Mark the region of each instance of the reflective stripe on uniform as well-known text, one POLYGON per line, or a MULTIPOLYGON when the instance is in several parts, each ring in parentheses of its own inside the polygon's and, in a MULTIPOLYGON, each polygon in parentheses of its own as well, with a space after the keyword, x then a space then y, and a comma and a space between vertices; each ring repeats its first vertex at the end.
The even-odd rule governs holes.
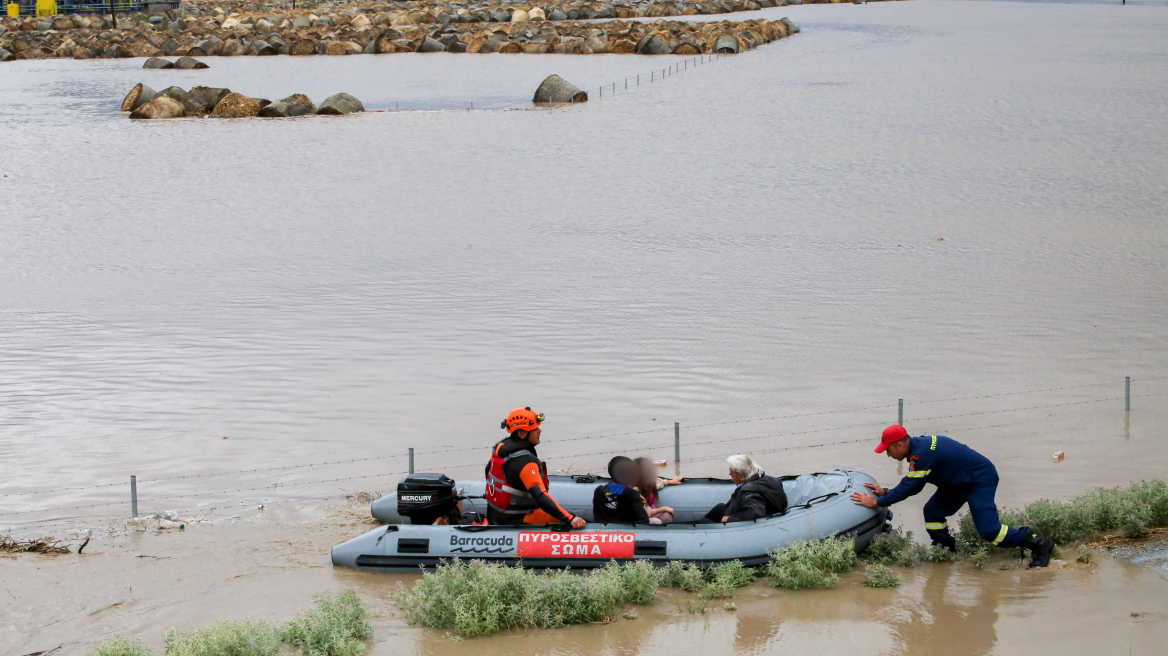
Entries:
POLYGON ((942 530, 947 529, 947 521, 943 521, 941 522, 926 522, 925 526, 927 530, 942 530))
POLYGON ((1006 524, 1002 524, 999 532, 996 538, 992 542, 993 545, 998 545, 1007 535, 1009 528, 1006 524))
POLYGON ((911 471, 906 474, 907 477, 914 478, 922 478, 926 476, 931 472, 931 468, 930 470, 918 471, 911 471))
POLYGON ((937 446, 937 437, 938 436, 935 435, 931 436, 931 443, 930 450, 935 451, 937 446))

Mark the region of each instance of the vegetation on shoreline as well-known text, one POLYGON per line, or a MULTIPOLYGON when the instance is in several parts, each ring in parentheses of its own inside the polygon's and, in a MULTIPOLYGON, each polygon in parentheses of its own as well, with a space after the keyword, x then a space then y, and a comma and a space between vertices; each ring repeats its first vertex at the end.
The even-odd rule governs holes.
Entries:
MULTIPOLYGON (((299 648, 302 656, 362 656, 367 649, 363 640, 373 634, 368 622, 368 611, 354 591, 346 590, 334 595, 328 592, 314 595, 316 606, 280 627, 263 620, 238 621, 223 620, 209 627, 185 632, 171 630, 166 633, 164 656, 276 656, 284 642, 299 648)), ((99 647, 94 656, 156 656, 142 640, 128 638, 119 635, 99 647)))

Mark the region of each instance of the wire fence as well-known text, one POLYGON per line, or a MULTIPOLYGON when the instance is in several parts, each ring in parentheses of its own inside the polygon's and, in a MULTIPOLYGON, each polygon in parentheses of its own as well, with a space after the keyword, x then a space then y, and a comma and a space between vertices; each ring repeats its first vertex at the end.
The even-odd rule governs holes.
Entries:
MULTIPOLYGON (((160 484, 171 487, 182 482, 232 476, 264 475, 270 480, 264 484, 214 490, 178 490, 173 493, 132 499, 125 497, 78 505, 35 507, 19 510, 0 509, 0 518, 19 518, 37 515, 50 517, 19 522, 29 524, 79 517, 77 512, 119 506, 214 498, 239 501, 243 496, 274 495, 287 489, 397 477, 412 473, 415 456, 442 463, 439 469, 453 471, 484 466, 490 445, 480 443, 471 446, 447 445, 421 451, 325 461, 151 478, 136 480, 138 485, 160 484), (346 465, 363 465, 376 462, 395 462, 393 470, 309 480, 271 480, 280 474, 346 465), (437 456, 473 452, 483 456, 467 462, 454 462, 437 456)), ((869 416, 866 420, 831 426, 743 435, 710 434, 715 431, 759 422, 832 417, 897 410, 903 415, 904 405, 902 398, 898 404, 865 405, 850 408, 743 418, 683 425, 679 422, 650 429, 556 438, 556 448, 569 447, 573 444, 620 438, 627 443, 632 436, 661 436, 659 440, 635 444, 641 450, 673 448, 679 462, 694 463, 724 458, 727 453, 720 449, 713 453, 691 453, 697 447, 733 444, 754 454, 762 454, 869 443, 873 439, 870 433, 891 422, 891 416, 869 416), (751 446, 758 441, 847 432, 854 434, 863 429, 864 436, 758 448, 751 446)), ((1123 394, 1102 395, 1084 399, 970 411, 910 418, 915 423, 970 417, 982 417, 1108 403, 1123 403, 1124 412, 1130 412, 1131 400, 1168 396, 1168 392, 1131 395, 1131 379, 1126 379, 1123 394)), ((1106 382, 914 401, 911 406, 1008 398, 1115 386, 1115 382, 1106 382)), ((93 485, 50 488, 1 494, 0 500, 23 500, 54 493, 104 491, 128 485, 126 479, 93 485)), ((595 456, 598 452, 593 446, 589 453, 557 455, 554 460, 563 461, 595 456)), ((295 498, 302 500, 334 499, 344 494, 318 495, 305 494, 295 498)), ((1168 380, 1168 376, 1142 379, 1138 382, 1168 380)), ((984 429, 1012 425, 1008 424, 969 427, 984 429)))

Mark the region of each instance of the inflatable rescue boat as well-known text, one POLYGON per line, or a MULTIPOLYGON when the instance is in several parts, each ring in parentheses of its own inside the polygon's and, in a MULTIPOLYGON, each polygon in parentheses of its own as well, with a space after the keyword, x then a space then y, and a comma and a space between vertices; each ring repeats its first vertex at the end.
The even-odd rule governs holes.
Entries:
POLYGON ((876 534, 887 529, 892 514, 885 508, 869 509, 852 502, 849 495, 875 479, 860 472, 837 470, 832 472, 782 477, 789 506, 785 512, 749 521, 710 524, 699 522, 715 504, 727 501, 736 486, 728 479, 686 478, 684 484, 661 489, 659 505, 675 508, 675 521, 667 525, 599 523, 592 521, 593 490, 610 479, 593 476, 550 476, 550 493, 562 507, 590 522, 584 530, 568 530, 563 526, 500 526, 457 523, 459 518, 476 512, 485 516, 484 481, 454 481, 440 474, 416 474, 400 482, 397 496, 379 499, 371 505, 372 516, 388 524, 332 548, 333 565, 371 571, 431 568, 453 558, 474 559, 539 568, 597 568, 612 560, 619 562, 642 559, 662 563, 675 560, 706 566, 737 559, 751 566, 768 563, 772 551, 792 542, 842 535, 854 536, 857 551, 862 551, 876 534))

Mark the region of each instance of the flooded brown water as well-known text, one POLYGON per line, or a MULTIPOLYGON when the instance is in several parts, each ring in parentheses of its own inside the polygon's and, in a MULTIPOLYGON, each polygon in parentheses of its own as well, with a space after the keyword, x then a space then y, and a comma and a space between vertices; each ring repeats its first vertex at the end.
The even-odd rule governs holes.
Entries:
MULTIPOLYGON (((140 61, 15 61, 0 71, 0 525, 25 535, 104 525, 128 512, 127 476, 139 476, 142 511, 177 510, 218 520, 182 534, 99 539, 81 559, 0 558, 4 596, 0 651, 22 653, 68 641, 77 654, 118 630, 159 642, 162 629, 260 612, 287 618, 319 588, 352 584, 381 605, 375 651, 670 652, 768 652, 808 646, 871 653, 933 653, 951 635, 976 654, 1045 649, 1153 653, 1167 623, 1128 617, 1168 592, 1155 573, 1115 563, 1047 573, 920 568, 898 592, 866 591, 850 580, 835 591, 794 595, 759 589, 741 593, 740 612, 688 617, 662 601, 635 622, 454 643, 391 618, 385 597, 393 580, 331 570, 326 550, 365 525, 334 526, 336 507, 310 500, 393 485, 414 446, 420 469, 474 475, 505 411, 523 402, 549 414, 543 453, 555 469, 598 470, 614 451, 672 459, 672 421, 681 422, 685 474, 718 474, 727 452, 753 452, 773 474, 849 467, 895 482, 896 466, 859 443, 894 419, 902 397, 910 431, 945 433, 975 446, 998 463, 1004 506, 1168 472, 1165 227, 1168 152, 1168 9, 1158 6, 908 2, 783 8, 759 14, 790 17, 804 28, 798 36, 571 109, 548 111, 455 111, 525 108, 537 81, 553 71, 589 90, 668 61, 636 57, 495 56, 219 59, 203 72, 140 71, 140 61), (149 73, 151 86, 225 85, 258 96, 349 91, 374 109, 439 110, 374 113, 334 120, 129 122, 115 111, 123 93, 149 73), (1133 376, 1132 416, 1122 416, 1123 376, 1133 376), (116 585, 141 580, 131 603, 116 585), (254 517, 261 502, 279 518, 254 517)), ((920 531, 920 497, 897 508, 897 522, 920 531)))

